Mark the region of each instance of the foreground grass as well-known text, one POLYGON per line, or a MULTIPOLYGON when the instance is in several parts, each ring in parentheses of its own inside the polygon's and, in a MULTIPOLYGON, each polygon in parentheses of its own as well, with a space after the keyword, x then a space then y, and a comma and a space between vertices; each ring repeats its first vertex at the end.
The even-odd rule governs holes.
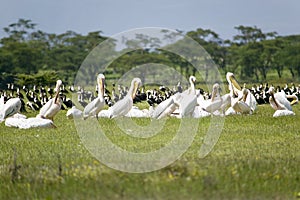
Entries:
MULTIPOLYGON (((0 126, 0 199, 197 199, 201 198, 208 199, 296 199, 300 189, 300 132, 299 128, 300 114, 299 104, 294 107, 297 116, 277 118, 272 118, 273 110, 268 106, 260 106, 253 116, 232 116, 226 117, 222 133, 217 144, 211 153, 203 159, 199 159, 199 151, 203 139, 210 124, 210 117, 194 121, 200 124, 193 143, 186 153, 175 162, 169 166, 157 171, 146 173, 134 174, 116 171, 105 166, 92 156, 82 143, 78 135, 73 121, 65 119, 65 111, 61 111, 55 120, 58 129, 40 129, 22 130, 5 127, 3 122, 0 126)), ((100 127, 106 131, 108 138, 121 147, 130 151, 147 152, 160 148, 173 138, 180 123, 179 119, 167 119, 161 133, 148 139, 133 138, 126 135, 118 128, 114 120, 104 119, 99 119, 100 127)), ((142 126, 146 126, 151 123, 149 119, 135 119, 134 122, 142 126)))

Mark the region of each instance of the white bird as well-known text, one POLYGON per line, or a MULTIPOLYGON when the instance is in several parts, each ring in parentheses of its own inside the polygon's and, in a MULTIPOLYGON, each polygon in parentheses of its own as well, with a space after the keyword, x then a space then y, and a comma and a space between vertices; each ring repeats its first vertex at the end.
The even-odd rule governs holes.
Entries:
POLYGON ((175 111, 178 106, 179 105, 175 103, 180 97, 181 94, 180 93, 176 93, 169 98, 165 100, 155 107, 155 108, 151 114, 151 117, 154 118, 159 119, 170 115, 175 111))
POLYGON ((222 105, 224 99, 220 98, 219 89, 219 84, 217 83, 213 85, 212 93, 211 94, 211 98, 206 100, 204 99, 203 95, 200 94, 197 98, 197 102, 200 107, 201 108, 205 111, 211 113, 215 112, 215 111, 220 109, 222 105))
POLYGON ((109 109, 110 115, 109 113, 110 118, 112 118, 120 116, 125 116, 131 109, 133 105, 133 99, 134 99, 138 88, 141 84, 142 83, 140 78, 134 78, 131 83, 130 89, 125 97, 117 102, 111 107, 109 109))
POLYGON ((229 90, 234 94, 232 95, 238 96, 238 92, 239 94, 242 89, 236 79, 233 73, 229 72, 226 73, 226 78, 229 85, 229 90))
POLYGON ((55 88, 56 92, 55 97, 51 99, 41 108, 39 114, 36 116, 39 118, 50 119, 53 121, 54 116, 59 112, 61 107, 62 101, 60 97, 59 98, 60 86, 62 85, 62 81, 60 80, 58 80, 55 88))
POLYGON ((240 97, 234 98, 231 100, 231 106, 234 110, 235 112, 243 114, 251 114, 251 110, 250 103, 246 101, 247 99, 248 93, 251 93, 245 88, 243 88, 242 91, 243 96, 239 98, 240 97))
POLYGON ((179 109, 179 116, 177 117, 181 118, 188 117, 192 117, 194 111, 197 104, 197 96, 195 94, 191 93, 192 94, 182 94, 180 99, 177 104, 179 105, 178 111, 179 109))
POLYGON ((197 99, 195 87, 196 77, 194 76, 190 76, 189 78, 190 86, 188 90, 184 91, 181 95, 181 96, 177 102, 176 101, 174 102, 178 104, 179 116, 177 117, 181 118, 186 117, 192 117, 194 111, 196 106, 197 106, 197 99))
POLYGON ((101 110, 98 114, 98 118, 110 118, 110 111, 105 109, 103 110, 101 110))
POLYGON ((77 108, 75 107, 77 106, 73 106, 72 108, 67 111, 66 115, 68 119, 79 118, 83 117, 82 116, 82 114, 83 112, 77 108))
POLYGON ((8 100, 4 105, 2 103, 2 109, 0 111, 0 122, 4 121, 4 119, 13 115, 19 112, 21 108, 21 100, 18 98, 12 98, 8 100))
POLYGON ((37 128, 56 128, 56 127, 53 123, 53 121, 49 119, 37 118, 27 118, 29 119, 23 118, 16 118, 10 117, 5 120, 5 125, 9 127, 14 127, 22 129, 37 128))
POLYGON ((208 116, 209 114, 218 115, 223 115, 225 111, 226 108, 230 106, 231 100, 231 98, 229 94, 224 94, 226 95, 221 96, 220 91, 220 85, 217 83, 215 83, 212 90, 210 99, 204 99, 204 96, 200 94, 198 94, 197 101, 198 104, 197 109, 199 113, 194 113, 195 117, 199 118, 199 117, 203 116, 204 117, 208 116))
POLYGON ((98 95, 99 96, 92 101, 84 108, 83 115, 83 119, 87 119, 88 117, 93 116, 97 118, 98 118, 98 114, 103 108, 105 104, 104 95, 104 87, 105 77, 103 74, 99 74, 97 77, 98 95))
POLYGON ((195 87, 195 83, 196 79, 194 76, 190 76, 189 79, 190 86, 188 89, 181 93, 177 93, 172 96, 159 104, 154 110, 151 115, 151 117, 159 119, 164 117, 167 116, 175 116, 179 118, 187 117, 191 117, 197 104, 197 99, 195 87))
POLYGON ((196 95, 195 85, 196 79, 196 77, 194 76, 190 76, 189 79, 190 86, 187 91, 186 89, 182 94, 192 94, 196 95))
POLYGON ((226 77, 227 81, 228 81, 231 98, 231 108, 230 108, 225 112, 228 114, 233 114, 235 113, 231 111, 235 109, 235 112, 246 114, 246 113, 251 114, 255 111, 257 103, 255 98, 253 94, 248 89, 244 88, 242 89, 236 79, 233 73, 229 72, 227 72, 226 77), (235 108, 232 107, 234 106, 235 108))
POLYGON ((129 117, 137 117, 135 118, 149 117, 149 110, 145 109, 141 110, 137 107, 136 106, 132 106, 132 109, 124 116, 129 117))
POLYGON ((270 87, 269 91, 267 92, 270 94, 269 101, 272 108, 276 111, 273 116, 274 117, 289 115, 295 115, 295 114, 292 110, 292 105, 296 104, 298 101, 298 99, 296 95, 286 95, 283 91, 275 93, 275 91, 274 87, 270 87), (293 99, 292 102, 289 102, 288 99, 289 98, 293 99))

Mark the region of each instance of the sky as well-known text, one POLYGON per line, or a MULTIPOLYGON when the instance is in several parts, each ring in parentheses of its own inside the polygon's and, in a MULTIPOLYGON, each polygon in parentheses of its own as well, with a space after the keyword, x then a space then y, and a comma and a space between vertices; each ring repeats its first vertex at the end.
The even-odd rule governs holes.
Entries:
POLYGON ((300 34, 300 0, 208 0, 204 1, 200 0, 97 0, 0 0, 0 38, 7 36, 2 29, 12 23, 17 22, 19 18, 28 19, 37 24, 37 28, 48 33, 54 33, 59 34, 71 30, 84 35, 93 31, 102 31, 104 36, 111 36, 134 28, 153 27, 158 27, 181 30, 185 32, 195 30, 198 28, 210 29, 218 34, 221 39, 230 39, 239 32, 233 28, 238 25, 251 26, 256 26, 264 32, 270 32, 275 31, 280 35, 287 35, 300 34))

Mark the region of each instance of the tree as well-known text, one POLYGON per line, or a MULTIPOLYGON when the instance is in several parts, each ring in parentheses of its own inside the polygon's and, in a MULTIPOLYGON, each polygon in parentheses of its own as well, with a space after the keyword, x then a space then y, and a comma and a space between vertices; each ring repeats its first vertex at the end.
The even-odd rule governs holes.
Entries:
POLYGON ((259 81, 260 74, 262 79, 266 81, 267 73, 273 62, 275 53, 279 49, 273 45, 277 44, 271 41, 271 40, 275 38, 276 32, 263 33, 261 29, 257 28, 256 26, 252 27, 240 25, 234 28, 238 30, 239 34, 234 37, 234 41, 236 45, 236 50, 239 52, 237 53, 240 58, 239 63, 241 67, 241 77, 251 77, 255 76, 256 80, 259 81))

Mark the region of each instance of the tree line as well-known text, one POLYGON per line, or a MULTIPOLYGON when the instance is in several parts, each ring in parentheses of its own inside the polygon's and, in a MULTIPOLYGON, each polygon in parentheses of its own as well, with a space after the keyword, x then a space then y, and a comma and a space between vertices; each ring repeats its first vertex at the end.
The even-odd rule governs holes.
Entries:
MULTIPOLYGON (((61 34, 47 33, 41 30, 37 29, 37 25, 30 20, 26 19, 20 19, 15 23, 10 24, 3 29, 7 35, 0 40, 0 62, 1 82, 2 86, 7 82, 17 82, 18 84, 39 83, 46 84, 54 80, 58 77, 70 83, 74 80, 75 75, 83 61, 92 49, 100 43, 108 38, 103 35, 101 31, 90 32, 86 35, 79 34, 73 31, 67 31, 61 34)), ((209 29, 203 29, 201 28, 183 33, 196 41, 206 50, 222 72, 231 71, 237 74, 243 79, 256 82, 266 80, 267 76, 270 71, 276 71, 278 78, 281 78, 284 70, 288 70, 293 79, 300 77, 300 35, 280 36, 275 32, 264 32, 259 28, 255 26, 245 26, 241 25, 234 27, 238 33, 230 40, 224 40, 216 33, 209 29)), ((156 62, 173 66, 184 74, 193 74, 197 72, 189 66, 189 62, 166 51, 156 50, 152 51, 145 48, 150 43, 154 49, 156 44, 162 43, 158 38, 150 38, 142 34, 137 36, 134 40, 125 38, 124 43, 129 49, 138 46, 144 49, 125 53, 115 62, 111 63, 111 74, 121 74, 134 66, 149 62, 156 62)))

